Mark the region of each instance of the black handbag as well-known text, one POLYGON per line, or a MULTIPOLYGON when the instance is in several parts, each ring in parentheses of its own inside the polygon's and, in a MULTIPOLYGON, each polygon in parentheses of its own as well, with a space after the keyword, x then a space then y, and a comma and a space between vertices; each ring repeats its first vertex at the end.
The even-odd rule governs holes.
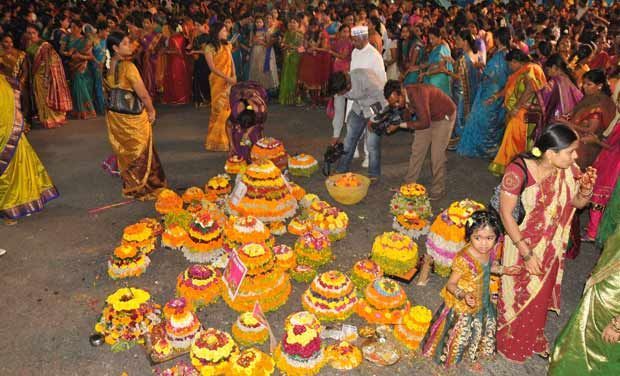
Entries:
MULTIPOLYGON (((107 97, 106 106, 108 111, 130 115, 140 115, 144 110, 144 105, 141 99, 136 94, 134 91, 124 89, 117 87, 109 88, 107 97)), ((120 61, 116 63, 114 71, 114 85, 118 85, 119 67, 121 63, 120 61)))
MULTIPOLYGON (((518 166, 523 170, 524 174, 524 180, 521 187, 516 207, 513 210, 512 215, 519 226, 524 220, 526 214, 521 197, 521 195, 527 185, 528 181, 528 174, 526 162, 523 158, 519 158, 521 161, 521 163, 514 163, 518 166)), ((499 204, 500 200, 499 200, 501 189, 501 183, 495 187, 493 195, 490 201, 490 207, 494 208, 499 214, 499 204)))

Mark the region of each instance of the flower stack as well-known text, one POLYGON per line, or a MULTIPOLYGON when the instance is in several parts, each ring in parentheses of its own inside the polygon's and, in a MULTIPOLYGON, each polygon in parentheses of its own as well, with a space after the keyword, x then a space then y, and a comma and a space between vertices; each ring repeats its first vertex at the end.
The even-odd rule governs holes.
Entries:
POLYGON ((287 228, 284 222, 280 221, 277 221, 269 223, 269 228, 272 235, 279 236, 283 235, 287 232, 287 228))
POLYGON ((308 265, 303 264, 299 264, 291 269, 291 278, 299 283, 307 283, 312 281, 317 275, 317 271, 312 267, 308 265))
POLYGON ((427 234, 430 228, 429 223, 432 212, 430 201, 425 187, 419 184, 413 183, 409 183, 400 187, 399 191, 395 193, 390 202, 390 212, 394 215, 393 224, 393 228, 402 233, 415 239, 427 234))
POLYGON ((294 246, 298 264, 308 265, 314 268, 317 268, 330 262, 332 257, 331 243, 327 236, 318 230, 312 230, 299 237, 294 246))
POLYGON ((350 278, 353 283, 360 292, 363 292, 367 285, 375 280, 375 279, 383 277, 383 272, 380 266, 375 262, 366 258, 355 263, 350 273, 350 278))
POLYGON ((115 249, 113 254, 108 261, 108 275, 113 279, 118 279, 130 277, 135 277, 139 276, 145 272, 150 263, 150 258, 133 245, 121 245, 115 249))
POLYGON ((171 212, 165 215, 164 220, 164 225, 165 229, 162 234, 161 241, 162 246, 168 248, 175 250, 180 250, 187 240, 188 236, 187 232, 193 219, 193 215, 183 209, 175 212, 171 212))
POLYGON ((288 232, 296 236, 300 236, 313 228, 311 221, 303 216, 295 216, 289 223, 287 228, 288 232))
POLYGON ((295 253, 292 248, 286 245, 282 244, 283 245, 278 245, 273 248, 274 255, 275 255, 278 266, 284 270, 287 271, 295 267, 296 265, 296 257, 295 253))
POLYGON ((299 185, 293 182, 289 182, 289 185, 291 189, 291 193, 296 200, 298 201, 302 200, 306 193, 305 189, 299 185))
POLYGON ((277 368, 284 374, 291 375, 315 375, 319 373, 326 361, 320 336, 320 323, 314 315, 306 311, 302 311, 293 314, 287 317, 284 328, 285 333, 281 342, 276 349, 274 356, 277 368))
POLYGON ((138 223, 143 223, 152 230, 153 237, 157 237, 163 234, 164 229, 160 221, 156 219, 146 217, 138 221, 138 223))
POLYGON ((209 328, 202 331, 197 335, 192 343, 190 350, 190 357, 192 365, 203 375, 230 375, 232 357, 238 353, 239 349, 229 334, 213 328, 209 328))
POLYGON ((346 232, 349 222, 347 214, 337 208, 330 205, 324 201, 316 201, 312 203, 309 212, 309 219, 311 224, 317 229, 327 234, 330 241, 335 241, 343 239, 346 235, 346 232))
POLYGON ((218 199, 227 196, 231 192, 232 188, 230 181, 230 177, 226 174, 220 174, 210 178, 205 187, 206 196, 209 201, 214 201, 218 199))
POLYGON ((252 147, 250 152, 252 161, 254 163, 259 160, 265 159, 269 160, 282 171, 286 170, 288 163, 288 156, 282 142, 281 141, 271 137, 265 137, 258 140, 252 147))
POLYGON ((236 175, 244 172, 247 166, 245 159, 240 156, 236 155, 231 155, 227 160, 225 164, 225 172, 228 174, 236 175))
POLYGON ((223 249, 223 230, 219 223, 207 212, 201 212, 190 225, 188 233, 188 237, 182 250, 185 258, 191 262, 198 263, 209 263, 218 266, 222 266, 225 262, 225 252, 223 249))
POLYGON ((394 332, 394 337, 409 349, 413 351, 417 350, 419 346, 430 326, 432 318, 432 314, 431 310, 423 306, 414 306, 403 317, 400 325, 395 325, 394 332))
POLYGON ((176 290, 177 296, 185 298, 188 307, 194 311, 198 308, 208 305, 216 301, 221 294, 222 290, 222 284, 220 275, 212 266, 201 264, 197 264, 189 267, 178 276, 177 281, 176 290))
POLYGON ((339 271, 333 270, 323 273, 315 278, 309 288, 302 296, 302 305, 305 310, 312 313, 321 321, 342 321, 348 319, 353 312, 358 301, 355 287, 349 278, 339 271))
POLYGON ((205 193, 201 188, 197 187, 193 186, 195 187, 190 187, 186 189, 182 196, 182 199, 185 204, 190 204, 196 202, 200 202, 205 197, 205 193))
POLYGON ((311 205, 316 201, 320 201, 320 197, 315 194, 309 193, 305 195, 304 195, 300 201, 299 204, 303 214, 307 214, 307 213, 310 209, 311 205))
POLYGON ((146 255, 150 254, 155 249, 156 237, 151 228, 147 224, 142 222, 143 223, 138 223, 125 227, 122 238, 122 245, 126 245, 134 247, 146 255))
POLYGON ((400 322, 402 318, 409 310, 410 304, 404 291, 397 282, 384 278, 378 278, 367 286, 364 292, 364 297, 357 305, 357 311, 358 315, 370 323, 383 324, 395 324, 400 322))
POLYGON ((454 202, 436 218, 431 227, 430 232, 426 240, 427 253, 433 258, 434 266, 434 271, 439 275, 443 277, 449 276, 453 259, 460 250, 466 245, 465 236, 465 225, 467 220, 475 211, 484 209, 484 205, 475 201, 468 199, 454 202))
POLYGON ((268 329, 255 318, 252 312, 243 312, 233 324, 231 333, 236 342, 241 346, 246 347, 265 343, 269 337, 268 329))
POLYGON ((166 339, 171 345, 174 350, 179 351, 184 351, 189 350, 192 341, 197 334, 201 329, 201 324, 198 318, 187 303, 185 298, 182 297, 170 300, 164 307, 165 325, 166 339))
POLYGON ((254 162, 248 167, 241 180, 247 189, 244 195, 236 203, 234 199, 229 200, 229 208, 232 215, 247 216, 254 216, 264 222, 282 222, 289 218, 294 216, 297 209, 297 202, 291 193, 288 185, 279 169, 269 160, 262 159, 254 162))
POLYGON ((249 348, 238 354, 233 355, 231 363, 230 376, 268 376, 273 374, 275 370, 275 363, 272 357, 265 353, 255 348, 249 348))
POLYGON ((224 230, 225 240, 225 249, 230 252, 231 251, 238 248, 244 244, 255 242, 256 243, 264 243, 269 247, 273 247, 275 241, 268 227, 260 220, 253 216, 245 216, 239 217, 231 216, 224 230))
POLYGON ((256 302, 260 303, 261 308, 266 312, 274 311, 284 304, 285 304, 291 291, 291 284, 288 274, 276 264, 276 260, 270 248, 263 244, 255 243, 248 243, 237 250, 238 257, 247 268, 247 273, 240 286, 234 301, 228 293, 224 293, 223 297, 227 304, 233 309, 239 312, 248 311, 252 310, 256 302))
POLYGON ((158 195, 156 200, 155 207, 156 211, 161 215, 165 215, 172 212, 178 211, 183 209, 183 200, 178 194, 173 191, 169 189, 163 189, 158 195))
POLYGON ((402 234, 395 232, 387 232, 376 237, 372 247, 371 256, 372 260, 376 262, 381 268, 385 274, 398 276, 406 274, 416 266, 418 261, 418 248, 416 243, 410 238, 402 234))
POLYGON ((136 288, 126 287, 128 288, 121 288, 107 297, 105 306, 98 322, 95 326, 95 331, 104 336, 106 343, 111 346, 113 351, 121 351, 126 350, 137 344, 144 344, 144 335, 154 326, 159 324, 161 312, 160 307, 150 301, 150 295, 147 291, 136 288))
POLYGON ((288 164, 289 172, 294 176, 310 177, 314 173, 318 170, 318 162, 312 155, 302 153, 288 158, 288 164))
POLYGON ((362 362, 363 358, 361 350, 355 346, 345 341, 343 341, 338 343, 331 345, 326 348, 326 355, 332 368, 339 370, 351 370, 358 367, 362 362))

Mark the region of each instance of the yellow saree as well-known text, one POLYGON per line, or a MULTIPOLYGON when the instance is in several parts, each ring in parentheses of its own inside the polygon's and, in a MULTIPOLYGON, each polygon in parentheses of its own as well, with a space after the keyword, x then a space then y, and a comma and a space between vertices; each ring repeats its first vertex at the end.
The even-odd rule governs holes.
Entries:
MULTIPOLYGON (((231 113, 229 100, 230 90, 231 87, 225 79, 211 72, 209 79, 212 100, 208 131, 205 143, 205 148, 210 151, 229 151, 229 142, 226 130, 226 123, 231 113)), ((213 62, 216 68, 228 77, 232 77, 234 68, 232 57, 231 44, 221 45, 217 52, 212 45, 208 45, 205 49, 205 53, 210 53, 213 57, 213 62)))
MULTIPOLYGON (((528 112, 534 107, 540 108, 540 104, 536 95, 534 95, 526 105, 518 109, 514 116, 507 116, 506 129, 503 137, 502 142, 494 161, 490 164, 489 169, 492 173, 499 175, 503 174, 506 166, 519 154, 528 150, 528 139, 537 125, 536 123, 527 119, 528 112)), ((527 85, 528 81, 532 86, 534 93, 542 89, 546 83, 544 72, 538 64, 529 63, 524 65, 510 76, 506 82, 505 93, 504 106, 509 113, 515 109, 522 95, 526 92, 527 85)))
MULTIPOLYGON (((108 135, 111 146, 116 155, 123 182, 123 195, 126 197, 146 200, 155 198, 158 190, 166 186, 166 178, 153 144, 152 128, 145 110, 140 115, 130 115, 107 111, 106 116, 106 121, 108 128, 108 135)), ((119 87, 126 90, 133 90, 133 84, 141 79, 139 72, 132 62, 117 62, 120 64, 118 82, 114 82, 114 70, 110 69, 105 81, 108 87, 119 87)))
POLYGON ((0 214, 12 219, 29 215, 42 210, 45 203, 57 197, 58 193, 45 169, 23 132, 24 123, 20 109, 19 91, 14 90, 4 76, 0 74, 0 214))

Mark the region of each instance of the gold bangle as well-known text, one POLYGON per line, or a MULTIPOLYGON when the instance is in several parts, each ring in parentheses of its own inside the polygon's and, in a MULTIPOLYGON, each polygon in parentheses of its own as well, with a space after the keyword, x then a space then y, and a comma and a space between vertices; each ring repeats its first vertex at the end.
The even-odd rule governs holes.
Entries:
POLYGON ((455 290, 454 294, 456 298, 460 300, 463 299, 464 295, 464 291, 460 288, 458 286, 455 290))
POLYGON ((533 253, 530 249, 529 253, 524 256, 522 254, 521 258, 522 258, 524 262, 528 262, 533 256, 533 253))

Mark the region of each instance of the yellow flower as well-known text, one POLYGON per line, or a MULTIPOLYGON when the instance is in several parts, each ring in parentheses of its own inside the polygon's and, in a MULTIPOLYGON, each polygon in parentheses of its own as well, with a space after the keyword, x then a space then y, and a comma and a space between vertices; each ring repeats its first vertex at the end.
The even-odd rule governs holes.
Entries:
POLYGON ((106 302, 111 305, 115 311, 121 311, 134 310, 139 308, 143 304, 147 302, 150 298, 150 294, 144 290, 136 288, 121 288, 107 298, 106 302))

